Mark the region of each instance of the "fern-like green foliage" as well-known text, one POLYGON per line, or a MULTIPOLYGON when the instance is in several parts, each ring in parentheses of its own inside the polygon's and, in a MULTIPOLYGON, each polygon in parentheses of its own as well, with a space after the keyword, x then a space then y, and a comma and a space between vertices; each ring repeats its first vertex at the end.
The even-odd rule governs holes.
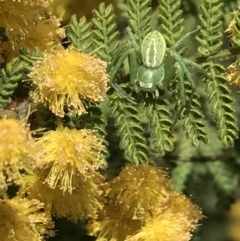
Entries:
POLYGON ((203 112, 201 110, 200 96, 195 93, 194 93, 193 97, 191 93, 192 92, 187 92, 187 96, 189 96, 190 101, 190 105, 188 106, 189 110, 183 110, 182 113, 182 117, 183 120, 182 125, 183 128, 186 132, 186 137, 190 139, 191 139, 193 145, 197 147, 199 146, 200 141, 207 144, 208 140, 206 126, 206 121, 205 121, 203 112))
POLYGON ((168 108, 167 107, 170 103, 166 100, 159 100, 159 101, 153 104, 154 103, 148 103, 146 102, 144 107, 148 121, 149 126, 151 129, 151 134, 149 139, 151 148, 153 149, 153 152, 158 153, 158 155, 164 156, 166 152, 170 152, 173 151, 174 147, 173 140, 173 134, 171 130, 172 124, 172 114, 168 108))
POLYGON ((118 93, 112 93, 109 105, 111 109, 111 114, 115 121, 115 125, 117 129, 118 134, 121 138, 120 143, 120 147, 124 150, 126 159, 132 163, 137 164, 143 163, 148 161, 148 152, 149 152, 145 135, 145 132, 138 117, 138 109, 130 103, 124 98, 120 97, 118 93))
POLYGON ((159 17, 161 21, 160 29, 169 47, 173 45, 180 37, 184 29, 184 20, 182 16, 181 4, 181 0, 159 0, 159 17))
POLYGON ((78 21, 76 15, 73 15, 70 20, 66 33, 68 39, 72 47, 81 51, 85 53, 90 53, 92 50, 92 46, 93 42, 88 40, 91 40, 92 36, 91 25, 91 23, 87 22, 85 17, 83 17, 80 19, 78 21))
POLYGON ((99 4, 99 8, 93 11, 92 26, 93 24, 93 39, 96 51, 96 55, 102 59, 109 63, 116 50, 119 43, 117 40, 118 40, 119 36, 119 31, 117 30, 116 19, 114 12, 113 6, 111 5, 107 6, 103 3, 99 4))
POLYGON ((22 81, 23 73, 25 67, 24 63, 18 58, 14 58, 11 62, 7 63, 6 67, 5 69, 1 69, 0 76, 0 107, 3 108, 8 104, 11 102, 13 93, 18 84, 21 79, 22 81))
MULTIPOLYGON (((176 116, 177 120, 179 117, 182 121, 183 128, 186 132, 187 137, 192 140, 193 145, 198 146, 200 141, 207 142, 207 134, 205 128, 206 124, 205 123, 204 116, 201 110, 201 105, 199 100, 199 96, 195 93, 193 95, 189 81, 185 81, 185 92, 183 93, 188 99, 189 104, 188 104, 187 108, 182 109, 181 104, 180 98, 181 94, 181 90, 179 85, 177 79, 173 80, 175 71, 175 63, 171 57, 172 56, 167 56, 165 63, 166 69, 166 77, 168 82, 172 81, 171 84, 170 89, 176 102, 175 110, 179 112, 179 116, 176 116)), ((167 0, 169 1, 160 1, 159 12, 161 22, 160 29, 169 47, 173 46, 176 42, 181 36, 183 32, 184 28, 184 21, 182 17, 181 1, 167 0)), ((181 46, 178 50, 178 52, 183 54, 187 51, 184 46, 181 46)), ((176 78, 180 78, 177 75, 176 78)))
POLYGON ((197 40, 199 41, 200 45, 198 48, 199 53, 203 56, 209 56, 215 54, 219 49, 222 45, 222 35, 221 30, 223 22, 222 21, 221 11, 222 5, 222 1, 220 0, 215 0, 213 1, 204 1, 202 5, 201 6, 201 12, 199 16, 200 24, 201 27, 200 32, 198 37, 197 35, 197 40))
POLYGON ((19 56, 20 60, 24 63, 25 71, 25 73, 29 73, 31 70, 36 61, 42 60, 43 54, 39 49, 35 49, 34 51, 29 51, 28 49, 21 47, 19 53, 20 51, 19 56))
POLYGON ((138 43, 140 44, 143 39, 151 30, 152 29, 150 24, 151 18, 151 10, 150 1, 148 0, 139 1, 137 0, 128 0, 128 11, 127 11, 129 18, 129 24, 131 28, 135 38, 138 43))
MULTIPOLYGON (((210 61, 206 63, 205 62, 204 66, 206 70, 209 74, 211 80, 205 80, 206 88, 208 95, 208 101, 211 105, 211 111, 215 116, 217 124, 219 131, 219 138, 223 143, 227 147, 232 147, 234 144, 234 140, 237 138, 238 132, 237 122, 232 105, 233 99, 231 95, 230 90, 228 86, 228 79, 224 76, 225 70, 224 65, 217 64, 210 61)), ((199 17, 201 26, 202 27, 197 38, 201 46, 197 49, 202 56, 208 56, 216 54, 219 49, 222 45, 222 34, 221 30, 222 26, 221 14, 220 10, 222 7, 222 0, 207 1, 205 0, 201 7, 201 13, 199 17)))

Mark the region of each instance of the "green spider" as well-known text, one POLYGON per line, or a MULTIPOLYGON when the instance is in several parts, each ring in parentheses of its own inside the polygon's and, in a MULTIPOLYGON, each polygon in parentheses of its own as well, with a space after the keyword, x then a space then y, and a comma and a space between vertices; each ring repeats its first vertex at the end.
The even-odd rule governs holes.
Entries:
POLYGON ((194 67, 205 75, 207 76, 207 74, 201 65, 181 56, 177 51, 177 50, 188 37, 198 31, 199 28, 186 34, 171 47, 167 49, 165 40, 162 34, 156 30, 150 32, 143 40, 141 46, 137 44, 129 27, 127 30, 130 40, 130 44, 126 45, 121 45, 119 48, 119 54, 116 54, 113 58, 110 66, 111 86, 130 101, 136 104, 136 102, 132 100, 114 80, 117 73, 127 57, 129 61, 130 82, 134 85, 134 90, 138 93, 142 91, 150 93, 154 93, 155 97, 159 98, 159 88, 163 89, 170 84, 176 72, 179 83, 180 99, 183 107, 186 105, 186 98, 184 82, 186 78, 191 85, 192 91, 194 94, 196 87, 196 85, 187 66, 194 67))

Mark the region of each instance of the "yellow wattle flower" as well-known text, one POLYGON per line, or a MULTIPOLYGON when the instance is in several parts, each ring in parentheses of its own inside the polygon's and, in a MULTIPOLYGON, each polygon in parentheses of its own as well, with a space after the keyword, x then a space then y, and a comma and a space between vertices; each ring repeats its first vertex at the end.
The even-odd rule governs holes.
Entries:
POLYGON ((13 199, 7 200, 0 200, 0 236, 1 241, 41 241, 45 240, 45 235, 50 235, 51 237, 54 233, 50 230, 53 228, 53 223, 48 215, 42 212, 43 204, 36 200, 29 200, 25 198, 14 197, 13 199))
POLYGON ((26 29, 28 25, 32 25, 34 24, 45 15, 46 8, 53 0, 0 0, 0 27, 4 28, 8 37, 10 41, 17 45, 18 45, 19 37, 24 39, 24 36, 28 34, 26 29))
POLYGON ((158 240, 165 241, 176 241, 174 240, 183 241, 190 241, 192 236, 191 232, 195 229, 199 220, 203 218, 202 213, 198 206, 192 203, 187 197, 182 194, 177 192, 173 192, 170 196, 170 201, 167 209, 160 213, 156 212, 153 216, 148 218, 145 223, 139 231, 135 234, 127 238, 126 241, 154 241, 158 240))
POLYGON ((118 210, 120 215, 124 215, 128 216, 133 219, 145 219, 150 216, 157 212, 161 212, 167 208, 169 202, 170 196, 170 192, 172 189, 172 185, 170 179, 167 178, 166 172, 160 169, 147 164, 141 164, 137 166, 135 165, 125 167, 121 172, 119 176, 110 181, 108 185, 109 189, 107 196, 108 200, 115 205, 118 210))
POLYGON ((94 134, 92 130, 86 129, 79 130, 64 128, 59 128, 55 131, 49 131, 42 137, 38 141, 39 146, 43 149, 44 155, 39 161, 41 164, 43 169, 49 170, 46 180, 50 187, 54 188, 58 186, 64 191, 73 192, 71 191, 76 188, 79 179, 90 178, 97 169, 101 166, 106 166, 106 161, 101 156, 101 152, 105 147, 101 139, 97 138, 94 134))
POLYGON ((106 203, 103 210, 99 214, 98 218, 89 223, 87 227, 89 234, 97 236, 97 241, 154 241, 158 240, 165 241, 189 241, 191 237, 191 233, 196 227, 199 220, 203 218, 201 210, 184 195, 173 190, 170 180, 166 177, 166 173, 160 169, 146 164, 142 164, 137 166, 131 166, 125 167, 118 177, 109 182, 107 186, 106 197, 106 203))
POLYGON ((38 20, 33 24, 28 24, 25 28, 26 34, 22 38, 20 32, 17 37, 18 40, 17 47, 14 42, 7 42, 6 55, 8 61, 10 61, 13 57, 17 57, 19 54, 19 47, 24 47, 33 52, 37 48, 42 52, 47 51, 49 52, 58 49, 63 48, 61 44, 62 39, 65 37, 65 30, 60 27, 60 20, 54 16, 51 16, 47 18, 42 18, 38 20))
POLYGON ((187 218, 180 214, 174 214, 169 211, 169 210, 164 212, 158 216, 156 216, 148 220, 145 225, 141 228, 141 230, 134 235, 127 238, 126 241, 157 241, 155 240, 164 241, 189 241, 191 238, 189 222, 188 222, 187 218))
POLYGON ((91 177, 83 179, 78 179, 77 187, 71 192, 63 192, 59 187, 53 188, 49 187, 48 183, 44 182, 46 175, 46 170, 40 170, 36 173, 31 175, 24 176, 22 184, 20 188, 19 195, 22 196, 27 196, 28 199, 37 199, 43 203, 44 203, 44 211, 54 216, 61 218, 67 218, 67 219, 77 223, 80 220, 85 220, 89 218, 96 218, 98 211, 103 208, 103 200, 101 187, 105 180, 98 172, 94 172, 91 177))
POLYGON ((14 119, 7 119, 3 118, 5 119, 0 119, 0 138, 1 142, 0 147, 0 189, 7 189, 7 183, 16 182, 20 180, 21 176, 20 170, 28 170, 32 168, 34 161, 35 156, 36 157, 37 153, 36 146, 28 127, 21 121, 14 119))
POLYGON ((62 117, 64 116, 64 108, 65 106, 76 111, 80 115, 86 112, 86 106, 85 101, 98 102, 102 101, 108 88, 108 84, 109 78, 106 72, 107 63, 101 60, 86 54, 81 53, 75 50, 66 49, 62 49, 52 53, 46 53, 42 60, 34 66, 29 76, 37 85, 35 92, 33 92, 32 96, 34 100, 41 102, 48 106, 55 115, 62 117))

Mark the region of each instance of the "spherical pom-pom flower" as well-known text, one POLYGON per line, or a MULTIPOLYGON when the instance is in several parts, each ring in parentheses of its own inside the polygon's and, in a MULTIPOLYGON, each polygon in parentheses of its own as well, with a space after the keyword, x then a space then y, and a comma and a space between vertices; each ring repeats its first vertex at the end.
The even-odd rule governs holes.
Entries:
POLYGON ((0 0, 0 27, 4 28, 8 37, 10 41, 17 45, 19 40, 25 37, 28 33, 26 29, 28 25, 31 25, 35 23, 44 16, 44 12, 51 1, 49 0, 12 0, 0 0))
POLYGON ((146 221, 146 223, 139 232, 134 235, 129 237, 126 241, 153 241, 157 240, 166 241, 176 241, 174 240, 183 241, 189 241, 191 238, 191 233, 196 227, 198 222, 203 216, 201 211, 198 206, 194 205, 187 197, 177 192, 172 192, 170 199, 170 203, 167 210, 160 213, 156 213, 146 221))
POLYGON ((36 173, 31 175, 24 176, 23 181, 18 194, 20 196, 27 196, 28 199, 37 199, 43 203, 44 203, 44 211, 54 216, 61 218, 63 217, 74 222, 78 222, 80 220, 84 220, 90 218, 97 218, 97 212, 103 208, 103 201, 102 190, 101 186, 105 180, 101 175, 95 172, 91 178, 82 179, 78 179, 78 184, 76 188, 71 193, 67 192, 63 193, 63 192, 59 187, 53 188, 55 189, 49 187, 48 183, 44 182, 46 175, 45 170, 40 170, 36 173))
POLYGON ((0 138, 1 142, 0 147, 0 190, 6 188, 8 182, 17 182, 21 177, 20 170, 28 170, 33 164, 33 160, 36 155, 36 146, 34 141, 32 138, 28 127, 21 121, 13 119, 7 119, 3 118, 5 119, 0 119, 0 138))
POLYGON ((67 191, 72 192, 73 189, 76 188, 79 178, 83 179, 89 177, 91 177, 94 172, 101 167, 106 166, 106 161, 102 157, 101 153, 105 148, 103 141, 95 136, 92 130, 85 129, 79 130, 64 128, 59 128, 55 131, 50 131, 46 133, 43 137, 39 139, 38 144, 42 147, 44 154, 39 161, 41 164, 43 169, 48 169, 49 173, 46 178, 46 181, 52 189, 59 185, 64 192, 67 191))
POLYGON ((6 50, 7 61, 10 61, 13 57, 17 57, 19 54, 19 46, 24 47, 33 52, 37 47, 41 52, 48 51, 53 51, 57 49, 63 48, 61 45, 61 41, 65 36, 65 30, 60 27, 60 20, 54 16, 51 16, 47 18, 42 18, 33 24, 29 24, 25 27, 26 33, 23 38, 19 32, 18 40, 18 44, 16 47, 14 43, 8 42, 6 50))
POLYGON ((155 216, 149 219, 146 223, 141 229, 141 230, 134 235, 127 238, 126 241, 157 241, 155 240, 164 241, 189 241, 191 238, 190 228, 189 223, 186 217, 185 217, 180 214, 174 214, 170 211, 166 211, 159 215, 160 216, 155 216))
POLYGON ((153 216, 147 219, 146 223, 139 232, 125 240, 128 241, 153 241, 157 240, 166 241, 176 241, 174 240, 183 241, 189 241, 191 238, 191 233, 196 227, 199 220, 203 217, 200 209, 195 205, 185 196, 180 193, 172 192, 170 199, 170 203, 167 210, 163 212, 159 213, 156 212, 153 216))
POLYGON ((0 200, 0 233, 1 241, 25 241, 29 240, 34 241, 43 241, 45 235, 53 236, 53 231, 51 231, 53 224, 49 216, 42 211, 43 204, 36 200, 30 200, 22 198, 16 197, 10 200, 0 200))
POLYGON ((107 85, 109 78, 106 72, 107 63, 103 61, 86 54, 81 53, 75 50, 65 49, 56 51, 55 53, 46 53, 42 60, 37 64, 33 68, 29 75, 37 85, 37 87, 32 96, 35 100, 49 106, 50 110, 56 115, 62 117, 64 116, 64 108, 65 106, 76 111, 80 115, 86 112, 86 106, 85 101, 88 100, 94 102, 102 101, 105 94, 108 89, 107 85))
POLYGON ((118 176, 109 182, 109 190, 107 194, 107 198, 116 206, 120 214, 127 215, 133 219, 146 219, 146 217, 150 216, 157 212, 161 212, 167 208, 170 196, 170 192, 172 188, 172 185, 170 181, 167 177, 165 172, 158 168, 151 166, 147 164, 141 164, 137 166, 132 165, 124 168, 118 176))
POLYGON ((19 43, 19 45, 24 46, 33 51, 36 47, 40 49, 40 51, 44 52, 45 51, 51 51, 55 48, 59 49, 61 45, 61 41, 65 36, 65 30, 62 28, 60 28, 61 22, 60 24, 60 19, 59 19, 54 16, 50 16, 50 17, 46 19, 42 19, 37 22, 36 25, 29 25, 27 31, 28 29, 28 35, 26 36, 26 40, 23 41, 23 43, 19 43))

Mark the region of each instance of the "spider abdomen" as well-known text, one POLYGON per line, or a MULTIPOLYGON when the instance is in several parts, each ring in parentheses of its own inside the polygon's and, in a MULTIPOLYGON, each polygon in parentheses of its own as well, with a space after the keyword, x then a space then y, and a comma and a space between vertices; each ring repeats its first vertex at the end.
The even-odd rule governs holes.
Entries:
POLYGON ((142 59, 144 66, 151 68, 157 68, 161 66, 166 50, 166 43, 164 38, 162 34, 156 30, 150 32, 143 40, 141 47, 142 59))

